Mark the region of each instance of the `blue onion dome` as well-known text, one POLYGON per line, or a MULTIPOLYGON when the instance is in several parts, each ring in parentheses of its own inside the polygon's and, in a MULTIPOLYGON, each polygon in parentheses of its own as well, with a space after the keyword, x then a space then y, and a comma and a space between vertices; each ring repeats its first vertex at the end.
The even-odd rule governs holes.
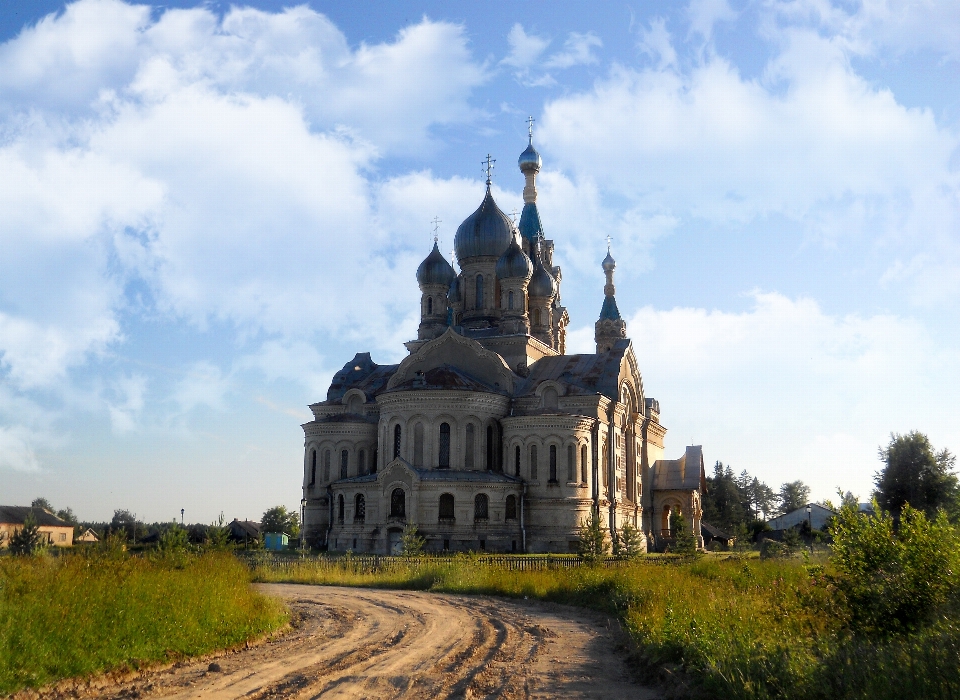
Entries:
POLYGON ((531 141, 528 146, 522 153, 519 158, 518 163, 520 170, 525 173, 529 170, 536 172, 540 170, 542 162, 540 155, 533 146, 531 141))
POLYGON ((459 304, 461 300, 459 278, 454 277, 450 285, 447 296, 448 302, 452 305, 459 304))
POLYGON ((418 283, 421 287, 431 285, 441 285, 448 288, 456 275, 452 267, 443 256, 440 252, 436 241, 435 240, 433 248, 429 255, 425 258, 418 268, 416 275, 418 283))
POLYGON ((496 266, 496 277, 501 280, 514 279, 520 279, 529 280, 533 271, 533 265, 530 259, 523 251, 518 242, 515 236, 506 251, 501 256, 498 260, 496 266))
POLYGON ((534 257, 534 268, 528 288, 528 293, 530 297, 552 298, 556 295, 556 282, 548 270, 543 266, 538 249, 534 257))
POLYGON ((615 260, 613 259, 608 248, 608 252, 605 258, 602 262, 602 267, 605 272, 609 272, 614 270, 616 266, 615 260))
POLYGON ((464 221, 457 230, 454 243, 457 258, 462 264, 471 258, 484 257, 500 257, 508 247, 514 235, 512 222, 496 205, 488 186, 485 196, 479 208, 464 221))

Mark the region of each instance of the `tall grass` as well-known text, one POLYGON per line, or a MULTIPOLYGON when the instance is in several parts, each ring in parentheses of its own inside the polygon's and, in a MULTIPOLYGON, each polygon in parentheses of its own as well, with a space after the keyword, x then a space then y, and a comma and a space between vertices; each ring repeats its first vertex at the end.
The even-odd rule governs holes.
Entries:
POLYGON ((845 636, 844 613, 835 603, 818 568, 793 560, 702 560, 680 564, 643 562, 622 569, 588 568, 514 572, 466 556, 444 563, 425 559, 395 560, 373 571, 344 558, 337 566, 308 560, 279 569, 262 564, 254 569, 257 580, 400 588, 532 598, 599 609, 618 617, 629 632, 638 666, 652 677, 666 666, 710 696, 734 699, 797 698, 960 698, 958 629, 945 624, 937 634, 901 638, 885 645, 859 646, 845 636), (922 693, 911 693, 906 667, 918 672, 922 666, 925 679, 922 693), (871 678, 869 695, 863 692, 864 678, 871 678), (877 674, 904 681, 885 683, 877 674))
POLYGON ((26 687, 37 687, 65 677, 82 676, 116 668, 135 668, 146 663, 205 653, 233 645, 280 627, 287 615, 281 604, 251 590, 249 570, 229 554, 190 555, 182 553, 164 556, 137 557, 98 553, 57 557, 0 557, 0 694, 26 687))

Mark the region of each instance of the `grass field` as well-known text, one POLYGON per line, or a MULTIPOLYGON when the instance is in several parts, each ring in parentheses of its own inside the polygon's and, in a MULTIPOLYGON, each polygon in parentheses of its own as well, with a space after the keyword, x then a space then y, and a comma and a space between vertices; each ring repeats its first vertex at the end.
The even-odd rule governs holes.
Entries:
POLYGON ((0 695, 26 687, 37 687, 65 677, 83 676, 117 668, 128 668, 229 647, 278 628, 286 619, 285 609, 277 602, 251 590, 249 569, 229 554, 182 554, 133 557, 123 554, 88 553, 56 557, 0 557, 0 695))
POLYGON ((603 610, 618 617, 629 632, 638 666, 652 678, 664 667, 672 669, 707 697, 758 698, 960 698, 960 629, 949 616, 921 632, 880 643, 855 642, 845 631, 844 611, 837 605, 822 575, 822 566, 807 566, 796 560, 720 560, 707 558, 691 562, 642 562, 624 569, 591 568, 514 572, 464 556, 449 563, 433 562, 428 558, 394 561, 374 572, 344 558, 338 566, 305 561, 279 569, 262 565, 254 571, 257 580, 432 590, 443 592, 527 597, 603 610))

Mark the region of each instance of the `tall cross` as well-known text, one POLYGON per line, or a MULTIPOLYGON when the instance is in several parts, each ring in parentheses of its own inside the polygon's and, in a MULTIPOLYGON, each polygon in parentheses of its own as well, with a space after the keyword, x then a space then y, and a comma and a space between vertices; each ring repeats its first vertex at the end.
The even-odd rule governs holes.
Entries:
POLYGON ((514 224, 516 224, 516 221, 519 213, 517 209, 515 207, 511 213, 511 216, 513 220, 514 224))
POLYGON ((485 166, 486 179, 486 183, 489 187, 492 182, 492 174, 496 160, 492 158, 489 153, 483 163, 485 166))
POLYGON ((610 253, 612 237, 608 234, 606 238, 608 246, 608 253, 610 253))
POLYGON ((532 116, 529 116, 527 121, 528 123, 528 133, 531 145, 532 144, 533 124, 536 120, 532 116))
POLYGON ((438 241, 438 236, 439 224, 443 222, 436 216, 435 219, 431 222, 434 226, 434 242, 437 243, 438 241))

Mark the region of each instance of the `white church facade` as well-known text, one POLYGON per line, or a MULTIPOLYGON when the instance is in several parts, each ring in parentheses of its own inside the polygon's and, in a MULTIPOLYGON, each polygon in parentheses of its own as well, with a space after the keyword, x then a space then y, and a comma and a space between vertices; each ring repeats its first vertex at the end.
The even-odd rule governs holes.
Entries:
POLYGON ((700 542, 700 500, 705 484, 702 449, 691 445, 678 460, 663 459, 666 428, 659 422, 659 402, 646 396, 635 353, 615 301, 614 260, 609 253, 601 265, 607 279, 595 333, 596 353, 566 355, 565 338, 569 317, 560 300, 561 269, 553 264, 554 241, 545 239, 536 200, 536 176, 542 164, 531 137, 518 163, 525 178, 523 210, 517 227, 498 207, 491 196, 489 171, 482 205, 459 226, 454 243, 459 272, 444 258, 436 244, 417 271, 421 302, 418 338, 406 344, 409 354, 399 365, 376 365, 368 353, 359 353, 335 375, 325 400, 310 406, 315 419, 304 425, 304 535, 311 546, 335 551, 396 552, 404 527, 415 524, 429 551, 566 552, 577 550, 579 524, 596 512, 614 537, 627 522, 642 532, 651 551, 671 543, 670 514, 682 512, 700 542))

